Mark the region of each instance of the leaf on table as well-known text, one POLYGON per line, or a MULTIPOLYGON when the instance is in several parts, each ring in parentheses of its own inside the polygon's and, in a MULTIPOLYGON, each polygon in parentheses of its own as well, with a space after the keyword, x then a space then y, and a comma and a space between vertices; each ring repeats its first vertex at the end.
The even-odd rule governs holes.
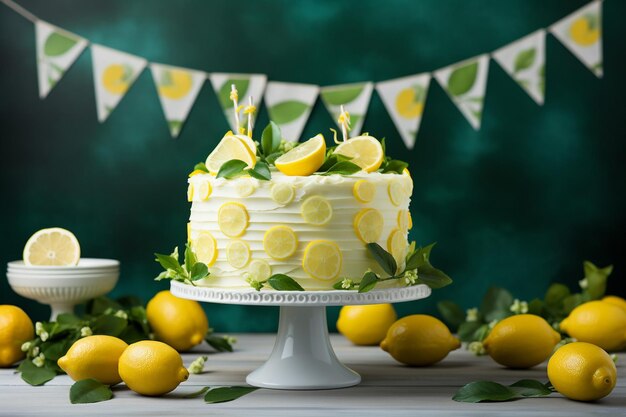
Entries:
POLYGON ((36 386, 40 386, 53 379, 57 374, 54 370, 44 367, 38 367, 33 364, 32 361, 27 359, 22 362, 17 369, 18 372, 21 372, 21 378, 26 382, 31 385, 36 386))
POLYGON ((233 352, 233 348, 230 342, 225 337, 217 336, 212 334, 208 334, 205 338, 205 341, 218 352, 233 352))
POLYGON ((113 394, 109 386, 105 385, 94 379, 84 379, 73 384, 70 389, 70 403, 75 404, 94 403, 108 400, 112 398, 113 394))
POLYGON ((188 394, 184 395, 183 398, 196 398, 203 395, 204 394, 211 388, 209 387, 203 387, 203 388, 195 392, 188 394))
POLYGON ((227 402, 235 400, 241 397, 257 390, 258 388, 254 387, 242 386, 228 386, 226 387, 213 387, 209 389, 204 398, 205 402, 210 404, 227 402))
POLYGON ((518 381, 508 387, 492 381, 478 381, 467 384, 457 391, 452 399, 459 402, 467 402, 474 403, 486 401, 495 402, 509 401, 523 398, 540 397, 549 395, 554 391, 546 385, 539 381, 526 379, 518 381))

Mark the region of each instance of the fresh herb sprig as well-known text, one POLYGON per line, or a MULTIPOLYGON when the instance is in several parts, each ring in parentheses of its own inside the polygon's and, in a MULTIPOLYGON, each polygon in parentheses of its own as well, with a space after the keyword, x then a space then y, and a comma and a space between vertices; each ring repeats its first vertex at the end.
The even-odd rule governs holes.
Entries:
POLYGON ((442 271, 432 266, 430 262, 430 254, 435 243, 422 247, 416 247, 415 242, 412 242, 409 248, 409 252, 406 257, 405 266, 402 271, 398 271, 398 266, 396 261, 392 254, 388 252, 376 243, 368 243, 366 246, 373 258, 388 276, 382 277, 371 270, 366 272, 363 276, 360 282, 354 282, 349 279, 344 279, 337 282, 332 287, 339 290, 347 290, 358 289, 359 293, 368 292, 375 288, 379 283, 387 281, 404 279, 407 286, 410 285, 425 284, 434 289, 442 288, 452 283, 452 279, 442 271))
POLYGON ((226 162, 221 166, 217 174, 217 178, 221 178, 232 179, 246 174, 259 180, 268 181, 271 179, 271 173, 268 164, 262 161, 258 161, 253 168, 247 168, 247 163, 241 160, 234 159, 226 162))
POLYGON ((336 147, 332 147, 327 150, 324 162, 316 172, 315 174, 322 175, 331 175, 335 174, 346 175, 350 175, 355 173, 361 171, 361 168, 349 160, 353 159, 344 155, 333 153, 336 147))
POLYGON ((170 279, 194 285, 196 281, 206 278, 210 275, 207 265, 198 261, 195 254, 187 242, 184 255, 184 262, 181 266, 179 259, 178 246, 170 255, 155 253, 156 258, 155 261, 159 263, 165 270, 158 275, 154 280, 159 281, 165 279, 170 279))
POLYGON ((258 291, 262 289, 267 286, 279 291, 304 291, 304 288, 296 281, 292 278, 287 275, 283 274, 274 274, 267 279, 259 281, 249 277, 246 281, 250 284, 251 287, 258 291))
POLYGON ((556 391, 550 383, 543 383, 536 380, 524 379, 507 386, 491 381, 479 381, 468 383, 456 392, 452 399, 458 402, 463 402, 476 403, 485 401, 494 402, 498 402, 509 401, 526 398, 544 397, 549 395, 556 391))
POLYGON ((408 163, 400 160, 393 159, 387 155, 386 150, 386 143, 385 138, 381 138, 381 144, 383 151, 384 158, 382 163, 377 172, 386 173, 390 173, 403 174, 404 170, 410 165, 408 163))

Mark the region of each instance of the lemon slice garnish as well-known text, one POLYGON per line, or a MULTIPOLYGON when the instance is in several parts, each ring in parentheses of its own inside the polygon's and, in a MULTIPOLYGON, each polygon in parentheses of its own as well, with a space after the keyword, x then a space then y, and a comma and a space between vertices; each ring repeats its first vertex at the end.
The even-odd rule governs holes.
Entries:
POLYGON ((207 172, 203 170, 197 169, 193 171, 188 175, 188 177, 192 177, 198 175, 207 174, 207 172))
POLYGON ((284 206, 288 204, 292 201, 295 196, 295 192, 294 187, 288 184, 279 183, 274 185, 271 190, 271 198, 277 203, 284 206))
POLYGON ((232 136, 225 136, 218 144, 208 157, 205 164, 211 174, 217 174, 223 163, 235 159, 243 161, 248 165, 248 169, 254 167, 256 160, 256 156, 250 149, 243 140, 231 135, 232 136))
POLYGON ((392 181, 388 187, 388 194, 391 201, 393 205, 398 206, 402 205, 406 202, 407 196, 404 186, 398 181, 392 181))
POLYGON ((374 198, 376 193, 376 186, 369 181, 361 179, 356 182, 353 187, 353 194, 356 200, 362 203, 367 203, 372 202, 374 198))
POLYGON ((239 240, 233 240, 227 244, 226 249, 226 259, 230 265, 236 268, 243 268, 247 265, 250 260, 251 255, 249 247, 247 243, 243 241, 239 240))
POLYGON ((237 194, 241 197, 247 197, 251 195, 255 192, 256 188, 256 187, 250 179, 246 178, 239 180, 235 187, 237 194))
POLYGON ((406 232, 408 231, 409 227, 409 217, 410 215, 408 210, 399 210, 398 213, 398 227, 401 231, 406 232))
POLYGON ((306 199, 301 206, 301 215, 306 222, 310 224, 319 226, 327 224, 331 220, 333 213, 332 206, 328 200, 319 196, 313 196, 306 199))
POLYGON ((218 210, 217 221, 219 227, 223 234, 229 237, 239 237, 245 232, 248 226, 249 216, 247 210, 244 205, 235 202, 223 203, 218 210))
POLYGON ((319 169, 324 162, 326 151, 326 145, 323 135, 320 134, 299 145, 275 160, 275 165, 277 169, 285 175, 294 176, 306 176, 310 175, 319 169))
POLYGON ((187 225, 187 242, 191 242, 191 222, 188 222, 187 225))
POLYGON ((271 275, 271 267, 267 261, 263 260, 252 260, 248 267, 248 272, 251 278, 258 281, 262 281, 268 279, 271 275))
POLYGON ((80 259, 80 245, 74 234, 67 230, 62 228, 46 228, 38 231, 30 237, 25 246, 23 253, 24 264, 29 266, 38 265, 73 266, 77 265, 80 259))
POLYGON ((356 234, 359 239, 365 243, 370 243, 378 241, 382 233, 384 220, 382 214, 378 210, 371 208, 366 208, 358 212, 354 219, 353 225, 356 234))
POLYGON ((274 226, 265 233, 263 240, 263 246, 266 253, 271 257, 278 260, 283 260, 293 255, 297 248, 297 237, 293 230, 287 226, 274 226))
POLYGON ((340 274, 342 266, 342 254, 337 244, 331 241, 325 240, 316 240, 309 243, 305 250, 302 264, 304 269, 311 277, 322 280, 330 280, 335 278, 340 274))
POLYGON ((399 267, 403 265, 405 256, 406 256, 407 244, 405 233, 398 229, 394 229, 390 234, 387 241, 387 246, 388 252, 390 252, 396 261, 399 267))
POLYGON ((360 167, 365 171, 369 173, 377 170, 383 162, 384 154, 381 144, 376 138, 369 136, 359 136, 350 139, 338 145, 334 151, 335 154, 340 154, 352 158, 350 161, 360 167))
POLYGON ((413 228, 413 224, 412 217, 410 211, 408 213, 408 222, 407 229, 410 230, 413 228))
POLYGON ((209 197, 211 195, 212 189, 211 184, 207 181, 202 181, 194 187, 192 198, 192 200, 194 196, 202 201, 206 201, 209 197))
POLYGON ((187 193, 187 198, 188 202, 192 202, 194 197, 194 185, 190 183, 188 186, 187 193))
POLYGON ((214 264, 217 258, 218 252, 216 242, 213 236, 209 232, 205 231, 200 231, 198 238, 194 241, 192 241, 192 248, 196 255, 198 260, 199 261, 206 264, 208 267, 214 264))

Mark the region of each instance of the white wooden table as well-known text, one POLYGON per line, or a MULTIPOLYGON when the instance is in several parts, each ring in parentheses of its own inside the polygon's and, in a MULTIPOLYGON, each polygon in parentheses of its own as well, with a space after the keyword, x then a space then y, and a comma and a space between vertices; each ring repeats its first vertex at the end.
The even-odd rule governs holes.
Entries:
MULTIPOLYGON (((527 377, 547 382, 545 364, 529 370, 511 370, 500 367, 488 357, 476 357, 462 349, 453 352, 439 364, 425 368, 410 368, 399 365, 386 353, 376 347, 355 347, 340 335, 331 335, 331 341, 340 360, 362 375, 363 381, 358 387, 321 391, 279 391, 260 389, 231 403, 205 404, 202 397, 187 399, 181 397, 208 385, 245 385, 245 376, 264 362, 271 352, 275 335, 267 334, 237 335, 236 353, 211 353, 203 374, 193 375, 173 392, 163 397, 153 398, 139 396, 122 386, 114 387, 115 396, 112 400, 95 404, 73 405, 69 403, 69 386, 73 383, 68 376, 60 376, 41 387, 31 387, 10 369, 0 369, 0 416, 59 416, 132 415, 205 416, 209 415, 259 417, 266 416, 373 416, 380 417, 403 416, 552 416, 585 417, 595 415, 626 416, 626 353, 619 354, 618 367, 618 384, 610 396, 596 403, 581 403, 568 400, 555 393, 546 398, 528 399, 504 403, 469 404, 452 401, 451 397, 460 386, 475 380, 490 380, 508 384, 527 377)), ((182 355, 185 365, 189 365, 204 349, 182 355)))

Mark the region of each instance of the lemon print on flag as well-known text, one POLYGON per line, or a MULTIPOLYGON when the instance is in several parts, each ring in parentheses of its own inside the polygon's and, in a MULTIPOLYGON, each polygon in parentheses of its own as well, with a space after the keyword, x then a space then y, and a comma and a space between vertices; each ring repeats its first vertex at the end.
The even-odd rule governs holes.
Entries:
POLYGON ((409 119, 413 119, 422 115, 423 109, 423 104, 425 92, 424 88, 418 85, 402 89, 396 98, 396 110, 400 116, 409 119))
POLYGON ((159 94, 164 97, 169 99, 176 100, 180 99, 186 96, 191 90, 193 82, 191 75, 187 72, 182 70, 173 69, 169 70, 164 70, 161 75, 161 78, 159 82, 159 94))
POLYGON ((576 43, 581 46, 589 46, 597 42, 600 36, 600 23, 599 16, 594 14, 587 14, 575 20, 570 27, 570 38, 576 43))
POLYGON ((102 83, 105 89, 110 93, 118 95, 123 94, 128 90, 132 81, 133 70, 129 65, 115 64, 111 64, 103 71, 102 78, 102 83))

